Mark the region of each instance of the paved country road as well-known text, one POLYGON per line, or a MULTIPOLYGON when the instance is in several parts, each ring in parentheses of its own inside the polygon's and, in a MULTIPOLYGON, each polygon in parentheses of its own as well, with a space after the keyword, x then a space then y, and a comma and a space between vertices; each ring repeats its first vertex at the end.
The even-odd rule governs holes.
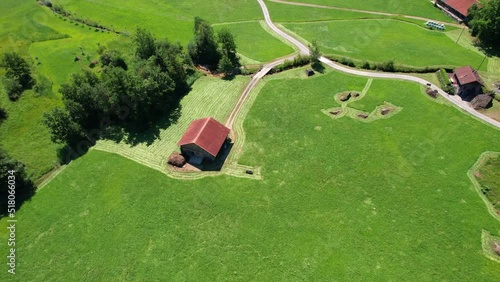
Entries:
MULTIPOLYGON (((418 83, 424 85, 430 85, 431 88, 436 89, 441 96, 459 108, 473 116, 497 128, 500 128, 500 122, 497 121, 482 114, 473 109, 468 103, 461 101, 458 97, 449 95, 437 86, 426 80, 421 78, 403 74, 376 72, 370 72, 349 68, 334 62, 322 56, 319 60, 326 65, 336 70, 349 74, 373 78, 394 79, 404 80, 418 83)), ((254 75, 242 94, 226 123, 227 127, 232 128, 233 123, 237 115, 248 96, 250 92, 255 86, 271 69, 273 67, 281 63, 286 59, 292 59, 293 55, 287 58, 283 58, 264 65, 260 71, 254 75)), ((267 25, 280 36, 298 48, 299 52, 305 55, 309 55, 309 48, 295 38, 278 28, 272 21, 266 5, 263 0, 257 0, 260 5, 267 25)))

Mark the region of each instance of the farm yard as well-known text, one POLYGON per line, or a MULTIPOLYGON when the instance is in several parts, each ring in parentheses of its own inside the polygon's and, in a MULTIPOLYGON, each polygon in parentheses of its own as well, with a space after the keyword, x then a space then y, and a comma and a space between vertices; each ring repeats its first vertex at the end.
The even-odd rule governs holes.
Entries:
MULTIPOLYGON (((497 215, 484 200, 497 201, 498 164, 500 130, 478 112, 465 111, 452 95, 428 96, 425 82, 440 85, 434 72, 407 75, 414 82, 399 80, 397 74, 332 66, 324 57, 319 63, 277 70, 279 61, 305 51, 274 29, 259 4, 264 2, 277 26, 307 46, 315 40, 325 57, 346 58, 359 62, 381 63, 392 60, 399 65, 418 68, 435 67, 453 68, 465 65, 477 66, 487 85, 500 80, 499 58, 489 53, 488 57, 473 43, 475 39, 426 0, 383 1, 299 0, 129 1, 51 0, 82 19, 95 21, 116 32, 90 27, 29 0, 0 2, 0 57, 14 50, 29 62, 37 81, 42 81, 44 88, 26 90, 18 101, 10 101, 0 78, 0 110, 7 112, 7 118, 0 117, 0 148, 26 165, 29 177, 39 185, 37 193, 16 212, 16 276, 1 271, 0 281, 162 280, 185 281, 243 280, 270 281, 322 280, 427 281, 500 281, 500 254, 495 254, 495 246, 500 246, 500 227, 497 215), (64 155, 63 145, 53 143, 48 129, 41 123, 44 113, 63 104, 62 86, 68 83, 71 74, 89 71, 103 77, 109 70, 99 62, 102 50, 118 50, 133 71, 156 61, 156 56, 140 62, 134 44, 139 36, 134 32, 139 25, 157 38, 180 43, 190 57, 196 15, 208 20, 215 33, 228 29, 233 35, 243 67, 242 74, 211 72, 202 64, 183 67, 194 71, 187 76, 187 89, 173 115, 160 116, 145 132, 130 132, 98 141, 89 151, 64 166, 58 166, 64 155), (221 171, 185 171, 168 166, 166 158, 179 149, 177 143, 193 120, 210 116, 231 128, 232 145, 221 171), (446 23, 446 32, 427 30, 421 17, 446 23), (481 166, 477 166, 484 155, 496 156, 481 166), (382 73, 385 78, 369 76, 382 73)), ((0 242, 7 242, 10 235, 7 215, 0 219, 0 242)), ((495 117, 498 105, 496 101, 484 114, 495 117)), ((0 252, 8 254, 7 244, 1 243, 0 252)), ((6 76, 6 68, 0 66, 0 76, 6 76)))

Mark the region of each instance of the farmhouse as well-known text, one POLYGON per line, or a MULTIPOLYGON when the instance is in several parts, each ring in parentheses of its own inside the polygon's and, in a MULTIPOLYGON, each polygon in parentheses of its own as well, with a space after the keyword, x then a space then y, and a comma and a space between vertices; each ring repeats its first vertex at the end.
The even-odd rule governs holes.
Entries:
POLYGON ((178 143, 184 156, 188 157, 191 163, 199 164, 204 160, 214 160, 225 142, 230 129, 211 117, 195 120, 190 125, 187 130, 178 143))
POLYGON ((480 94, 483 83, 481 78, 476 70, 475 70, 469 66, 459 68, 455 69, 453 73, 452 80, 453 84, 457 87, 457 94, 463 97, 470 97, 475 95, 480 94))
POLYGON ((436 2, 435 3, 448 13, 457 18, 465 22, 469 21, 468 20, 468 9, 474 5, 472 4, 480 4, 479 1, 475 0, 436 0, 436 2))

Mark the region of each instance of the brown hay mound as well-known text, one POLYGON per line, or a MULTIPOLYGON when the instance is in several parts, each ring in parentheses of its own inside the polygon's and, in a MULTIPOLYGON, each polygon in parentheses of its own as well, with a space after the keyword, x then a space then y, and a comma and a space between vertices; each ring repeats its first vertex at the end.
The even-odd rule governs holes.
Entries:
POLYGON ((180 154, 181 153, 175 152, 169 157, 168 161, 168 165, 169 164, 173 166, 179 167, 183 167, 186 163, 185 157, 180 154))
POLYGON ((347 94, 342 94, 339 98, 339 100, 343 102, 348 101, 351 97, 352 96, 350 92, 347 94))
POLYGON ((472 105, 474 109, 485 109, 491 107, 493 98, 489 95, 485 94, 481 94, 477 96, 471 101, 471 105, 472 105))
POLYGON ((492 243, 492 248, 495 253, 500 256, 500 243, 499 243, 495 241, 495 242, 492 243))
POLYGON ((359 93, 355 93, 351 95, 355 98, 356 98, 360 96, 360 94, 359 93))
POLYGON ((433 98, 437 98, 438 94, 438 91, 436 90, 432 90, 431 88, 427 88, 426 92, 429 96, 433 98))
POLYGON ((337 115, 341 113, 343 111, 341 110, 337 110, 333 111, 330 111, 330 114, 335 115, 337 115))
POLYGON ((358 113, 357 117, 364 119, 368 118, 368 115, 366 114, 361 114, 363 113, 359 114, 358 113))
POLYGON ((381 110, 381 114, 384 115, 386 115, 393 111, 393 109, 391 108, 385 108, 381 110))

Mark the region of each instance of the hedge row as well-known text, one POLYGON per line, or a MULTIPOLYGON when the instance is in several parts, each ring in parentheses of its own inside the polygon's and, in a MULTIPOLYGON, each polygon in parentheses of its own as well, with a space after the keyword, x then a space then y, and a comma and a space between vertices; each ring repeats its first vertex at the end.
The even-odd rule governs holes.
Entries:
POLYGON ((61 5, 53 4, 51 1, 47 0, 39 0, 38 3, 49 8, 55 13, 74 21, 97 29, 104 30, 111 32, 113 32, 118 34, 121 32, 116 31, 113 29, 106 27, 95 21, 88 19, 83 19, 72 14, 68 11, 65 10, 61 5))
POLYGON ((454 94, 454 89, 451 83, 447 73, 445 69, 440 69, 436 73, 442 89, 446 92, 450 94, 454 94))
POLYGON ((325 56, 331 60, 337 62, 350 67, 357 67, 362 69, 382 71, 389 72, 414 73, 431 73, 435 72, 442 67, 412 67, 401 65, 395 64, 393 60, 391 60, 379 63, 375 63, 364 60, 365 61, 355 61, 351 58, 343 57, 325 56))

